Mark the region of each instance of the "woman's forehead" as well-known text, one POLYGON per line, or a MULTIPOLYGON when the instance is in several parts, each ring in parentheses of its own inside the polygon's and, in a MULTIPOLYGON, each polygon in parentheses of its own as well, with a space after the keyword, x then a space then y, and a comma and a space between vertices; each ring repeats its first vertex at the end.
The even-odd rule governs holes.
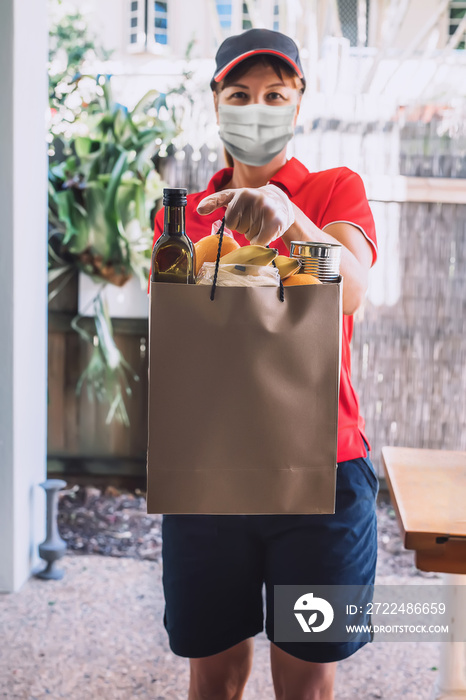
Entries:
POLYGON ((230 87, 249 87, 248 83, 256 85, 259 84, 264 87, 272 87, 285 86, 295 88, 297 76, 293 77, 289 76, 282 72, 280 77, 271 65, 256 64, 248 69, 246 72, 232 82, 226 80, 220 88, 223 89, 230 87))

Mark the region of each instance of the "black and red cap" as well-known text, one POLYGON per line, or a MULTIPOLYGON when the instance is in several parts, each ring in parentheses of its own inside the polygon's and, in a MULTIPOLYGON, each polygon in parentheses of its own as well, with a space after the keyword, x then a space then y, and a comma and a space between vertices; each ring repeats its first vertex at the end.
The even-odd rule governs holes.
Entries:
POLYGON ((268 54, 276 56, 288 64, 305 83, 304 76, 300 60, 298 47, 291 38, 279 32, 261 28, 247 30, 240 34, 228 37, 221 44, 216 55, 216 69, 211 82, 212 89, 237 65, 244 60, 252 56, 262 54, 268 54))

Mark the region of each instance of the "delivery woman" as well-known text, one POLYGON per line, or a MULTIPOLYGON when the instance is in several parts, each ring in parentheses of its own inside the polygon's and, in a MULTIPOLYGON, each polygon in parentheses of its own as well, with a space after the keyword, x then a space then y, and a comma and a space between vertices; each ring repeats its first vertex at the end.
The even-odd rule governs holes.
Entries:
MULTIPOLYGON (((367 287, 368 272, 376 257, 376 238, 373 220, 360 177, 344 167, 311 174, 296 158, 286 159, 286 147, 294 131, 305 83, 297 46, 288 36, 264 29, 253 29, 226 39, 217 51, 215 72, 211 84, 220 134, 230 166, 215 173, 204 192, 189 195, 186 210, 188 236, 195 242, 211 231, 211 224, 225 214, 226 224, 241 245, 272 243, 283 254, 288 254, 290 242, 298 239, 342 244, 343 312, 342 364, 339 409, 336 511, 333 515, 164 515, 163 520, 163 582, 166 606, 164 620, 173 653, 190 659, 189 700, 240 700, 251 669, 254 636, 264 629, 262 588, 265 584, 265 629, 270 642, 271 669, 276 696, 279 700, 332 700, 336 665, 370 640, 370 636, 354 643, 274 643, 273 594, 275 585, 371 585, 374 581, 377 554, 375 502, 379 483, 370 460, 358 400, 351 383, 350 348, 354 313, 361 304, 367 287)), ((155 220, 155 241, 162 232, 163 216, 160 211, 155 220)))

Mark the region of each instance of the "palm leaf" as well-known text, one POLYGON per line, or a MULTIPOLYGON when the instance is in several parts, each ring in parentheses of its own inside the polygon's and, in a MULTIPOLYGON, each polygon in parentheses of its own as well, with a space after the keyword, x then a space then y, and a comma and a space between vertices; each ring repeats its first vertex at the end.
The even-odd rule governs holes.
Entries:
POLYGON ((77 136, 74 143, 76 152, 78 156, 81 160, 90 154, 93 142, 89 137, 81 137, 77 136))
POLYGON ((156 100, 159 96, 159 92, 155 89, 151 89, 139 100, 131 112, 129 113, 131 118, 132 118, 136 115, 141 113, 149 104, 154 104, 156 100))

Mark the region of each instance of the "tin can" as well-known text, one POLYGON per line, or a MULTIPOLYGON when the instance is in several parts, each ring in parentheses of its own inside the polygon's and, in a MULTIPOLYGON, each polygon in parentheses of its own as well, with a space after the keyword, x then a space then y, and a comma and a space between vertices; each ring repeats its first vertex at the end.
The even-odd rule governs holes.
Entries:
POLYGON ((341 248, 341 244, 332 244, 316 242, 312 242, 292 241, 290 245, 290 257, 296 258, 300 260, 302 264, 302 272, 311 274, 317 277, 322 283, 330 283, 338 281, 340 272, 341 248))

